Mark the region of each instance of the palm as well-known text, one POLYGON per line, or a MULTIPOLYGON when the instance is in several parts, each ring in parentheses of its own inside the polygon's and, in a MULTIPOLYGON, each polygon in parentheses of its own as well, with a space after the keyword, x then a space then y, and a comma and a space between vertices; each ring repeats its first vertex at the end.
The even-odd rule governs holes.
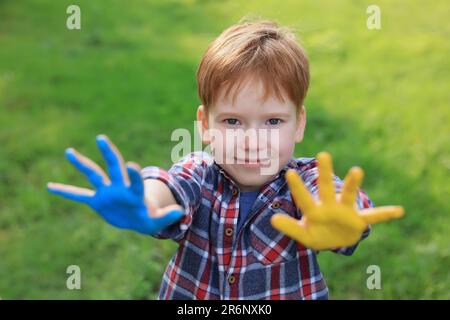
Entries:
POLYGON ((321 250, 354 245, 359 240, 363 231, 371 224, 398 218, 403 215, 403 208, 399 206, 388 206, 358 211, 355 206, 355 202, 358 190, 363 178, 363 170, 357 167, 351 169, 344 180, 342 195, 336 195, 334 189, 332 164, 331 157, 328 153, 322 152, 317 157, 319 164, 318 186, 319 190, 319 198, 316 202, 296 172, 292 170, 286 171, 286 178, 296 206, 301 209, 303 215, 300 221, 284 214, 275 214, 272 218, 272 224, 275 228, 312 249, 321 250))
POLYGON ((132 189, 124 187, 117 187, 113 185, 109 185, 97 190, 91 201, 91 207, 95 210, 102 213, 103 218, 108 222, 113 225, 120 228, 127 228, 128 225, 127 221, 130 221, 133 215, 142 210, 146 210, 143 205, 143 195, 135 193, 132 189))

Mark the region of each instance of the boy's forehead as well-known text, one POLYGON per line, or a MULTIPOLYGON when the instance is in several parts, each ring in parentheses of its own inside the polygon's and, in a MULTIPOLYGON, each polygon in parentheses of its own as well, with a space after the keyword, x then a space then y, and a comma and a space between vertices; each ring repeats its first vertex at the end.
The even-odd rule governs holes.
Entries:
POLYGON ((283 102, 273 95, 269 95, 264 99, 265 92, 263 82, 257 79, 251 78, 243 81, 239 89, 234 92, 232 91, 225 97, 225 90, 221 90, 219 95, 213 108, 216 114, 226 112, 244 113, 250 109, 256 108, 261 112, 289 112, 296 108, 294 105, 286 96, 283 102))

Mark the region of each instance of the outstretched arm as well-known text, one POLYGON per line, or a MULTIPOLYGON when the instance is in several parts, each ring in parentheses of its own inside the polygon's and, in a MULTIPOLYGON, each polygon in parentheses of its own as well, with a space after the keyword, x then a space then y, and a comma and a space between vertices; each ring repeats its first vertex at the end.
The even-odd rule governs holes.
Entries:
POLYGON ((179 220, 184 215, 182 207, 177 204, 169 188, 159 181, 146 181, 145 186, 140 173, 139 165, 130 162, 126 164, 116 146, 104 135, 99 135, 96 140, 99 148, 108 166, 109 176, 103 171, 101 167, 72 148, 66 149, 66 158, 80 171, 85 175, 95 190, 57 183, 49 182, 47 186, 49 192, 56 194, 75 201, 87 204, 109 223, 116 227, 133 230, 145 234, 154 234, 179 220))

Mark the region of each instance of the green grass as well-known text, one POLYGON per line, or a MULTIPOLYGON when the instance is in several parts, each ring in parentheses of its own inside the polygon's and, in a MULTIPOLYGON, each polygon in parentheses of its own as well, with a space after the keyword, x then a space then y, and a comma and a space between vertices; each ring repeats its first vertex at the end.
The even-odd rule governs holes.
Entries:
POLYGON ((318 256, 333 299, 450 298, 450 226, 449 185, 450 153, 449 80, 450 62, 448 58, 450 27, 448 20, 449 4, 445 1, 376 1, 382 11, 382 30, 367 31, 365 10, 371 1, 199 1, 109 1, 107 5, 98 1, 24 1, 0 0, 0 297, 6 299, 155 298, 165 266, 176 248, 174 243, 145 237, 111 228, 87 208, 48 194, 44 185, 50 180, 86 186, 84 179, 64 159, 63 150, 71 145, 100 163, 101 157, 94 144, 95 134, 106 133, 113 139, 127 159, 146 165, 170 166, 171 131, 182 126, 192 131, 196 108, 199 103, 196 92, 195 72, 202 54, 211 40, 241 17, 250 13, 273 19, 299 30, 300 39, 310 55, 312 76, 311 87, 306 103, 308 119, 305 140, 296 148, 296 156, 314 156, 318 151, 327 150, 333 154, 336 173, 342 177, 351 166, 359 165, 367 172, 363 186, 377 205, 403 204, 408 215, 402 220, 375 226, 372 234, 351 258, 324 252, 318 256), (82 12, 82 31, 70 31, 65 28, 66 9, 69 4, 79 4, 82 12), (80 265, 82 273, 82 290, 66 290, 66 267, 73 264, 80 265), (381 266, 382 290, 368 290, 366 268, 372 264, 381 266))

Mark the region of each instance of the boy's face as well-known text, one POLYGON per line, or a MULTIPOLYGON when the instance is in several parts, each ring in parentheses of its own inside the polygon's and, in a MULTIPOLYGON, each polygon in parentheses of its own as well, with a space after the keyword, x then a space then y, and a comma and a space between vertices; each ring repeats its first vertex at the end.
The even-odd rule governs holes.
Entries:
POLYGON ((257 191, 263 185, 274 177, 283 168, 293 155, 295 144, 302 141, 306 122, 306 112, 303 106, 298 116, 296 107, 286 96, 284 102, 279 101, 276 97, 270 97, 264 102, 262 101, 263 91, 262 83, 256 79, 250 78, 243 83, 234 103, 229 99, 223 98, 223 93, 219 96, 215 105, 210 108, 207 117, 203 106, 198 107, 197 120, 201 124, 203 132, 203 143, 210 144, 212 154, 217 162, 233 179, 238 185, 242 191, 257 191))

